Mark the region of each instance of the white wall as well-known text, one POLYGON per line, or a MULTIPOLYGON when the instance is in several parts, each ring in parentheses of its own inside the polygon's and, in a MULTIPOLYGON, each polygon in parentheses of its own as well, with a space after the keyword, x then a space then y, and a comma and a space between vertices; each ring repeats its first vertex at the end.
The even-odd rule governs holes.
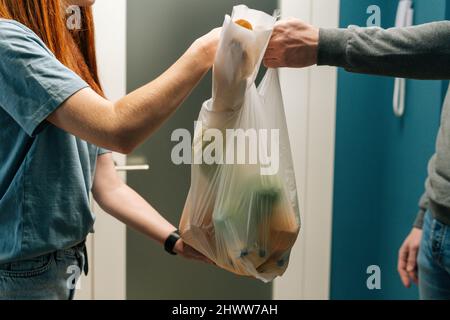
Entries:
MULTIPOLYGON (((96 27, 96 39, 99 73, 100 79, 107 98, 114 101, 126 95, 126 0, 97 0, 94 6, 94 16, 96 27)), ((95 233, 91 249, 92 285, 93 299, 125 299, 126 295, 126 227, 122 224, 101 210, 98 206, 94 204, 94 210, 97 216, 95 227, 95 233)), ((114 153, 114 159, 118 165, 124 165, 127 157, 114 153)), ((123 173, 121 178, 126 179, 123 173)))
MULTIPOLYGON (((281 81, 296 174, 302 221, 300 236, 293 250, 290 265, 284 277, 274 282, 274 299, 329 299, 329 282, 331 258, 331 239, 334 160, 336 94, 337 88, 337 74, 334 68, 314 67, 300 70, 288 69, 281 70, 281 81)), ((337 27, 339 23, 339 0, 279 0, 283 18, 294 17, 321 27, 337 27)))
POLYGON ((101 81, 107 97, 112 100, 116 100, 122 97, 126 94, 126 4, 127 0, 97 0, 94 6, 94 16, 96 27, 96 40, 99 70, 101 81))

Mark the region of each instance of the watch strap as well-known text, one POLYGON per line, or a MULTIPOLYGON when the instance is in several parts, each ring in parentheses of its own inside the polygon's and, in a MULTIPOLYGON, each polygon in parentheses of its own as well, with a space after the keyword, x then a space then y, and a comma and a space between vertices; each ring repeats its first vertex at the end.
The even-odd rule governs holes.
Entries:
POLYGON ((168 253, 172 255, 176 255, 176 254, 173 250, 178 240, 181 239, 180 231, 178 230, 177 230, 172 233, 169 236, 166 240, 164 244, 164 248, 168 253))

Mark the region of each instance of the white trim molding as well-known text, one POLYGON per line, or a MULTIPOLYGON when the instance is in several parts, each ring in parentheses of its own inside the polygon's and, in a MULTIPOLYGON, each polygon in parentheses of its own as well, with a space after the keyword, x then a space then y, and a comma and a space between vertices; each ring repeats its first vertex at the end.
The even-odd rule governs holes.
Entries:
MULTIPOLYGON (((95 234, 89 236, 87 244, 90 268, 88 277, 82 276, 81 281, 81 289, 76 291, 76 300, 124 300, 126 296, 126 226, 103 211, 97 204, 93 202, 92 209, 96 215, 95 234)), ((99 75, 105 94, 110 100, 115 101, 122 97, 126 94, 126 24, 127 0, 117 0, 113 1, 103 0, 97 0, 93 8, 96 31, 96 41, 99 75)), ((113 154, 116 164, 123 167, 126 163, 126 157, 119 154, 113 154)), ((121 177, 126 180, 126 172, 120 172, 121 177)))
MULTIPOLYGON (((127 21, 127 0, 117 0, 113 1, 103 0, 97 0, 94 9, 96 25, 96 35, 99 75, 107 97, 111 100, 115 101, 126 95, 126 79, 127 21)), ((95 212, 97 216, 93 246, 93 259, 91 259, 94 270, 93 275, 93 299, 98 300, 126 300, 126 226, 96 206, 95 212)), ((126 165, 126 156, 114 153, 113 158, 117 165, 126 165)), ((126 182, 126 173, 121 171, 120 176, 126 182)))
MULTIPOLYGON (((287 69, 281 70, 281 81, 296 174, 302 221, 302 228, 299 239, 293 249, 289 268, 285 275, 274 282, 274 299, 329 299, 331 262, 332 218, 336 114, 337 80, 337 69, 328 67, 314 67, 300 70, 287 69)), ((294 17, 319 27, 339 27, 339 0, 280 0, 283 18, 294 17)))

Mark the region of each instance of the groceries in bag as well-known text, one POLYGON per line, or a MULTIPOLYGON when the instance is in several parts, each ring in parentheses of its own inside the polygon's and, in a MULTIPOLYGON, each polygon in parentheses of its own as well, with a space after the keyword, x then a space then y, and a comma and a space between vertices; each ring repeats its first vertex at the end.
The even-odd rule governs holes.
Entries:
POLYGON ((249 9, 245 6, 236 6, 231 17, 226 15, 213 71, 213 97, 203 104, 195 130, 193 145, 193 163, 191 171, 191 186, 180 224, 180 229, 184 241, 208 257, 219 266, 236 274, 254 277, 267 282, 284 273, 288 265, 290 253, 300 231, 300 221, 294 171, 284 110, 277 70, 268 70, 259 87, 255 83, 264 53, 272 33, 276 18, 259 11, 249 9))

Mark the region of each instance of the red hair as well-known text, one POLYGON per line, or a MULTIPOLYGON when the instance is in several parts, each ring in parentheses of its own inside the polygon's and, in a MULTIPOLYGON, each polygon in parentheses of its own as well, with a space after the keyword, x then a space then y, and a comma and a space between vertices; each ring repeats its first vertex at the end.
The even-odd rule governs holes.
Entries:
POLYGON ((91 7, 81 8, 81 30, 69 31, 66 25, 66 19, 65 8, 61 0, 0 0, 0 17, 17 21, 34 31, 54 54, 59 61, 72 70, 88 83, 93 90, 102 95, 103 94, 98 75, 95 45, 95 34, 92 11, 91 7))

